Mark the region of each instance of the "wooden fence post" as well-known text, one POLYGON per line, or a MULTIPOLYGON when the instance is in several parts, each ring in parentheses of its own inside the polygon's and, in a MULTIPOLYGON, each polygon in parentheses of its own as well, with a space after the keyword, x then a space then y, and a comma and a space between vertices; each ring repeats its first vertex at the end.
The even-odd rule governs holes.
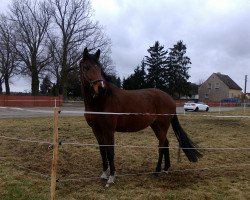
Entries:
POLYGON ((59 108, 55 106, 54 111, 54 124, 53 147, 53 155, 51 171, 51 200, 55 200, 56 198, 56 187, 57 177, 56 179, 57 171, 58 161, 59 153, 58 148, 59 144, 58 133, 58 118, 59 108))

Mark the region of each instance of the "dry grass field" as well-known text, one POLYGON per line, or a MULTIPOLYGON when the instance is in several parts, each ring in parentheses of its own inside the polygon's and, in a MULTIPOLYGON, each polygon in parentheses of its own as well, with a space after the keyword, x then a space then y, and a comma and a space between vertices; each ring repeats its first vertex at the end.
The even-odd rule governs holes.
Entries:
MULTIPOLYGON (((161 174, 157 179, 150 174, 155 168, 157 159, 157 140, 150 128, 136 133, 116 133, 116 144, 122 146, 129 145, 148 146, 156 148, 140 148, 116 147, 115 162, 118 176, 114 185, 107 189, 99 178, 102 167, 98 148, 94 146, 80 146, 65 143, 96 144, 96 140, 83 117, 59 117, 59 136, 62 143, 59 150, 59 166, 58 173, 59 181, 57 185, 57 200, 87 199, 178 199, 203 200, 201 199, 221 200, 250 199, 250 118, 226 118, 207 116, 203 114, 218 115, 218 113, 188 113, 184 116, 179 116, 180 123, 189 135, 200 147, 218 149, 205 149, 203 158, 197 163, 190 163, 182 152, 181 155, 181 162, 177 162, 177 141, 171 128, 168 134, 171 148, 170 152, 172 164, 170 174, 161 174), (238 149, 227 149, 229 148, 240 148, 238 149)), ((48 148, 49 144, 37 143, 39 141, 52 141, 53 127, 53 117, 43 117, 41 118, 30 118, 0 119, 0 200, 7 200, 19 199, 26 200, 41 200, 50 198, 50 171, 52 155, 52 150, 48 148), (34 141, 35 142, 11 140, 2 136, 34 141)), ((243 115, 242 109, 223 113, 220 115, 243 115)), ((249 109, 244 115, 250 116, 249 109)))

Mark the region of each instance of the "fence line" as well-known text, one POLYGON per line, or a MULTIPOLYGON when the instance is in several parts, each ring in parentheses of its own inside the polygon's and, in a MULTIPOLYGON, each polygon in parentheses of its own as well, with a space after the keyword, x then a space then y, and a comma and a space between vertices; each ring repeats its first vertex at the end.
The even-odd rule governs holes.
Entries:
MULTIPOLYGON (((82 114, 82 115, 86 114, 97 115, 137 115, 146 116, 150 115, 155 116, 175 116, 173 115, 182 116, 193 116, 206 117, 225 118, 250 118, 250 116, 246 115, 210 115, 206 114, 198 115, 182 113, 178 113, 172 114, 164 113, 158 114, 160 113, 135 113, 113 112, 102 112, 84 111, 74 111, 60 110, 60 114, 82 114)), ((46 110, 39 110, 25 109, 17 107, 0 107, 0 109, 7 109, 19 111, 23 111, 37 113, 43 113, 52 114, 55 113, 51 110, 52 111, 46 110)))
POLYGON ((25 109, 17 107, 4 107, 0 106, 0 109, 14 110, 19 111, 33 112, 36 113, 46 113, 53 114, 53 111, 48 111, 50 110, 46 111, 48 110, 39 110, 25 109))
MULTIPOLYGON (((62 115, 64 113, 78 114, 82 113, 84 114, 101 115, 140 115, 144 116, 144 115, 161 116, 175 116, 173 115, 182 116, 197 116, 195 115, 188 114, 182 113, 176 114, 178 113, 172 114, 164 113, 160 114, 156 113, 132 113, 114 112, 102 112, 84 111, 61 111, 62 115)), ((206 115, 202 114, 204 115, 196 115, 200 117, 209 117, 226 118, 250 118, 250 116, 242 115, 206 115)))
MULTIPOLYGON (((119 144, 111 145, 105 145, 93 144, 79 143, 69 142, 59 141, 59 145, 69 145, 85 147, 110 147, 129 148, 135 148, 154 149, 180 149, 180 148, 179 146, 173 147, 164 147, 152 146, 134 145, 117 145, 119 144)), ((182 149, 191 149, 208 150, 250 150, 250 147, 197 147, 195 148, 181 148, 182 149)), ((35 143, 42 144, 53 145, 53 143, 51 142, 34 140, 28 139, 24 139, 12 137, 4 136, 0 135, 0 138, 8 140, 20 141, 21 142, 35 143)))
POLYGON ((0 102, 47 102, 49 101, 54 102, 56 100, 57 102, 68 103, 77 103, 75 104, 80 103, 84 103, 84 101, 72 101, 66 100, 66 101, 62 99, 46 99, 48 100, 44 99, 43 100, 41 99, 42 100, 33 99, 33 100, 31 99, 23 100, 7 99, 0 99, 0 102))
MULTIPOLYGON (((171 168, 168 172, 164 171, 158 172, 153 171, 145 172, 131 173, 115 174, 115 177, 119 177, 136 176, 150 175, 157 174, 167 174, 191 172, 206 171, 220 169, 225 169, 230 168, 230 171, 237 171, 239 167, 240 168, 245 167, 250 167, 250 163, 248 164, 241 164, 221 166, 208 167, 200 168, 179 169, 172 170, 171 168), (231 168, 234 167, 235 169, 231 168)), ((8 164, 7 165, 16 167, 30 173, 35 175, 39 175, 40 177, 44 178, 49 181, 49 180, 51 177, 51 176, 28 168, 17 164, 14 164, 5 160, 5 159, 0 158, 0 162, 4 160, 4 164, 8 164)), ((78 181, 89 180, 96 180, 100 179, 100 176, 85 176, 87 177, 73 178, 66 178, 58 177, 58 182, 78 181)))
POLYGON ((0 135, 0 138, 8 140, 11 140, 23 142, 33 143, 46 144, 51 145, 52 143, 53 142, 42 141, 27 139, 17 138, 11 137, 0 135))
MULTIPOLYGON (((151 146, 133 145, 107 145, 91 144, 81 143, 65 142, 61 142, 62 145, 71 145, 85 147, 113 147, 130 148, 136 148, 157 149, 180 149, 180 148, 179 146, 173 147, 165 147, 151 146)), ((197 147, 195 148, 181 148, 182 149, 191 149, 208 150, 250 150, 250 147, 197 147)))
POLYGON ((41 177, 46 179, 50 179, 50 175, 44 174, 40 172, 33 170, 32 170, 28 168, 17 164, 13 164, 13 163, 8 161, 4 159, 1 159, 0 157, 0 162, 3 161, 4 161, 5 166, 6 165, 13 166, 18 168, 29 172, 33 174, 41 176, 41 177))
MULTIPOLYGON (((183 173, 187 172, 191 172, 204 171, 220 169, 224 168, 230 168, 231 170, 238 170, 237 168, 250 166, 250 164, 241 164, 237 165, 234 165, 233 167, 235 167, 237 169, 232 169, 232 167, 233 166, 224 166, 208 167, 202 168, 198 168, 182 169, 170 170, 166 172, 165 171, 157 172, 141 172, 137 173, 119 174, 115 174, 115 177, 119 177, 136 176, 148 175, 159 174, 177 173, 179 172, 183 173)), ((81 178, 73 178, 63 179, 59 179, 60 182, 75 181, 89 180, 100 179, 100 177, 83 177, 81 178)))
POLYGON ((8 100, 0 99, 0 102, 48 102, 49 101, 54 102, 56 100, 58 102, 62 102, 64 101, 59 99, 55 99, 41 100, 34 100, 36 99, 32 100, 13 100, 15 99, 8 100))
POLYGON ((63 96, 28 96, 4 95, 0 95, 0 105, 3 106, 54 106, 54 102, 56 102, 61 106, 63 102, 62 97, 63 96))
MULTIPOLYGON (((29 101, 36 102, 42 102, 54 101, 55 98, 58 102, 69 103, 84 103, 84 100, 65 100, 61 97, 63 96, 33 96, 25 95, 21 96, 13 95, 15 96, 9 95, 0 95, 0 102, 25 102, 23 101, 31 102, 29 101), (15 99, 18 98, 20 99, 15 99), (48 99, 43 99, 46 98, 48 99)), ((239 107, 242 105, 247 104, 247 102, 238 103, 230 102, 221 102, 205 101, 204 103, 208 104, 211 107, 239 107)), ((189 100, 175 100, 176 105, 181 106, 182 106, 189 100)))

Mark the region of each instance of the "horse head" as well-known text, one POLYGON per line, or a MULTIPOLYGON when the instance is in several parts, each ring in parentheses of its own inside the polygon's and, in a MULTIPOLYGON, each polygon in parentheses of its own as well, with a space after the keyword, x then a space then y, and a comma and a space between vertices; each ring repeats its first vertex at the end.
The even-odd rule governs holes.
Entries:
POLYGON ((106 85, 105 80, 103 76, 101 65, 99 61, 100 56, 100 52, 99 48, 95 54, 89 54, 88 50, 86 47, 84 50, 82 59, 80 63, 80 67, 81 79, 83 86, 84 86, 88 85, 91 89, 93 93, 93 98, 96 98, 102 96, 106 93, 106 85))

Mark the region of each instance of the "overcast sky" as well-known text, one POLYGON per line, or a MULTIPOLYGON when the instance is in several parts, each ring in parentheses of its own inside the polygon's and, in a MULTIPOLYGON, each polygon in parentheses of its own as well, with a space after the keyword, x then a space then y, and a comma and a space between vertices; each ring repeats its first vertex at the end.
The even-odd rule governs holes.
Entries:
POLYGON ((187 55, 191 58, 192 64, 189 73, 191 76, 190 81, 197 83, 201 80, 205 80, 214 72, 220 72, 229 76, 244 89, 244 79, 245 75, 249 75, 248 87, 247 90, 250 91, 250 1, 246 0, 104 0, 92 0, 95 16, 101 24, 105 26, 107 33, 112 41, 112 56, 115 63, 117 72, 121 77, 126 76, 133 72, 133 68, 139 64, 145 55, 148 55, 147 49, 154 44, 157 40, 167 48, 172 47, 178 40, 182 40, 187 46, 187 55))
MULTIPOLYGON (((139 65, 144 56, 148 54, 147 49, 158 41, 167 48, 171 48, 177 41, 182 40, 187 47, 187 54, 190 58, 192 63, 189 73, 191 77, 189 81, 197 83, 201 80, 205 80, 214 72, 218 72, 229 75, 238 85, 244 89, 244 81, 245 75, 248 75, 247 91, 250 92, 250 0, 92 0, 92 6, 95 11, 95 17, 105 29, 105 31, 112 41, 112 58, 115 64, 117 73, 121 78, 126 77, 133 72, 134 68, 139 65)), ((0 9, 3 10, 6 6, 7 0, 0 0, 0 9)), ((31 90, 29 84, 26 80, 27 90, 31 90)))

